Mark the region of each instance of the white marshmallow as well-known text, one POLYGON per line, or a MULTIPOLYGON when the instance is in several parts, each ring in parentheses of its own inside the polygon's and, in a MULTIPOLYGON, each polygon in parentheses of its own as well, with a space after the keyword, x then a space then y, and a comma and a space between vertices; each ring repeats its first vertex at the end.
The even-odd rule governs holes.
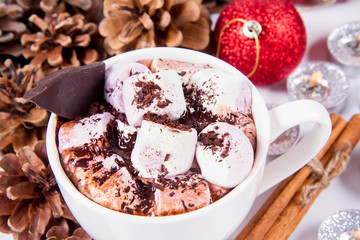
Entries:
POLYGON ((202 173, 205 179, 212 183, 222 187, 231 188, 236 186, 244 180, 252 169, 254 158, 254 152, 251 143, 242 130, 235 126, 222 122, 219 122, 208 125, 200 134, 196 150, 196 158, 202 173), (219 139, 222 146, 210 143, 216 142, 210 140, 209 145, 204 145, 202 138, 208 139, 206 136, 211 136, 212 139, 219 139), (201 134, 206 134, 202 136, 201 134))
POLYGON ((128 121, 131 126, 140 126, 144 115, 149 112, 158 114, 159 115, 167 115, 172 120, 176 120, 180 118, 186 110, 185 100, 180 79, 175 70, 168 70, 150 74, 141 74, 133 76, 125 80, 123 86, 123 96, 125 112, 128 121), (151 84, 154 88, 151 95, 147 95, 148 88, 151 84), (144 102, 147 97, 150 97, 150 101, 145 104, 144 102))
POLYGON ((242 112, 247 114, 251 112, 252 97, 251 90, 247 83, 237 76, 230 73, 214 69, 202 69, 192 75, 188 88, 195 88, 191 95, 192 98, 200 100, 200 104, 214 115, 222 116, 234 112, 242 112))
POLYGON ((139 172, 140 177, 155 178, 159 175, 164 175, 168 177, 183 173, 185 173, 190 168, 194 158, 197 139, 197 133, 195 129, 181 130, 160 124, 145 120, 144 120, 138 132, 136 142, 131 157, 132 164, 139 172))
POLYGON ((105 71, 105 75, 104 92, 104 96, 105 100, 113 106, 116 110, 120 112, 124 112, 123 95, 123 81, 129 77, 136 74, 145 73, 152 73, 145 65, 138 63, 124 63, 120 62, 113 65, 105 71))
POLYGON ((105 132, 107 132, 107 126, 110 121, 114 119, 114 116, 107 112, 99 114, 95 114, 89 117, 84 118, 78 121, 74 120, 69 122, 64 123, 60 128, 58 136, 59 140, 59 151, 61 152, 64 150, 75 147, 80 147, 85 144, 89 144, 96 139, 103 137, 105 132))

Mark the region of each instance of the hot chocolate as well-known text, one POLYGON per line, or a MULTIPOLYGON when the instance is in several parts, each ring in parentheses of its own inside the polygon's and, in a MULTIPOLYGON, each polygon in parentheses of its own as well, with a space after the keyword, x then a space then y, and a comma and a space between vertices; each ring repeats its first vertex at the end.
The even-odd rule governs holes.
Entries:
POLYGON ((114 64, 105 71, 104 101, 96 102, 90 107, 88 115, 71 120, 59 121, 58 147, 63 167, 75 186, 87 197, 104 206, 124 213, 148 216, 160 216, 180 214, 195 210, 206 206, 222 197, 243 181, 249 173, 253 165, 256 140, 256 132, 251 109, 252 100, 251 91, 247 83, 232 74, 215 69, 210 66, 163 59, 152 59, 138 62, 114 64))

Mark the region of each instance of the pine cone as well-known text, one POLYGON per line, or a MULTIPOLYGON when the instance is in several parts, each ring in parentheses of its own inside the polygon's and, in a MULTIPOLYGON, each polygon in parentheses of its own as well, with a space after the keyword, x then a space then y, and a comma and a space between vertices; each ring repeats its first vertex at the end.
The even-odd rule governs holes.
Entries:
POLYGON ((15 3, 8 3, 0 2, 0 61, 1 59, 0 66, 0 71, 3 71, 5 68, 4 63, 3 65, 4 60, 10 56, 16 57, 20 57, 22 53, 23 48, 20 43, 20 39, 21 35, 27 31, 26 25, 19 20, 23 15, 23 11, 22 7, 15 3))
POLYGON ((39 138, 43 138, 49 114, 46 110, 40 109, 38 108, 32 103, 23 98, 23 94, 34 86, 34 80, 35 74, 33 69, 30 65, 20 69, 16 69, 11 60, 6 60, 5 64, 9 69, 11 77, 3 76, 0 75, 0 151, 4 153, 12 151, 12 148, 15 152, 24 145, 33 145, 39 138))
POLYGON ((100 34, 105 38, 104 47, 109 54, 112 55, 134 49, 158 46, 181 47, 202 50, 206 48, 210 40, 210 21, 209 13, 206 8, 201 5, 201 0, 158 0, 138 1, 104 0, 104 17, 99 26, 100 34))
POLYGON ((9 153, 3 156, 0 161, 0 167, 5 171, 0 173, 0 231, 4 233, 12 233, 15 239, 51 239, 78 239, 74 237, 81 239, 92 239, 84 230, 80 228, 63 200, 48 162, 45 145, 45 141, 40 141, 35 144, 33 150, 28 146, 22 147, 17 154, 9 153), (70 238, 69 234, 75 234, 70 238))
POLYGON ((30 64, 38 68, 45 75, 60 68, 64 68, 70 66, 78 66, 91 63, 99 59, 99 53, 96 49, 96 45, 93 48, 92 44, 99 44, 92 37, 96 35, 97 31, 97 27, 95 23, 87 23, 83 15, 79 14, 72 16, 68 12, 56 13, 47 16, 43 19, 36 15, 32 15, 28 20, 41 30, 32 34, 24 34, 21 39, 21 43, 25 48, 22 55, 27 59, 31 59, 30 64))

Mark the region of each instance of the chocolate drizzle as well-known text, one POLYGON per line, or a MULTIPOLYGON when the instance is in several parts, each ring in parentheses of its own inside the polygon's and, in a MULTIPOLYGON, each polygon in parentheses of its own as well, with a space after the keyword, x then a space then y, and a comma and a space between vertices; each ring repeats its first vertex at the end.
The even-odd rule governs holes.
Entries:
POLYGON ((134 134, 129 134, 128 137, 124 137, 124 132, 119 132, 117 126, 117 121, 112 121, 108 124, 107 129, 107 134, 106 134, 110 147, 105 151, 109 154, 116 154, 120 156, 124 161, 116 160, 115 161, 119 167, 126 167, 129 172, 136 176, 138 175, 138 171, 132 166, 131 159, 131 153, 134 146, 136 139, 137 135, 136 131, 134 134))

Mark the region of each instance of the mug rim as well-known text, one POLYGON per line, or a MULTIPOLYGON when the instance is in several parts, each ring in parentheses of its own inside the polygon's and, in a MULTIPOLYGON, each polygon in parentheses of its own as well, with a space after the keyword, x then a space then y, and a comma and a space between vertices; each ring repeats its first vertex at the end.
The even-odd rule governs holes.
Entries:
POLYGON ((186 55, 188 60, 182 61, 197 63, 203 63, 206 57, 206 63, 215 68, 220 68, 224 70, 232 72, 245 78, 251 88, 252 94, 252 109, 254 109, 254 99, 256 102, 256 111, 252 110, 254 120, 257 131, 257 140, 253 166, 249 174, 245 179, 222 198, 202 208, 189 212, 175 215, 151 217, 147 216, 133 215, 110 209, 95 202, 80 192, 70 180, 62 166, 55 140, 56 136, 57 114, 51 113, 48 124, 46 135, 46 146, 48 154, 49 163, 62 193, 63 190, 73 198, 79 200, 83 206, 103 216, 137 222, 146 222, 146 224, 151 224, 175 222, 194 217, 205 215, 215 209, 223 206, 228 202, 236 201, 237 196, 254 181, 259 173, 262 177, 266 161, 266 155, 268 147, 270 143, 270 122, 267 110, 264 102, 259 92, 249 79, 237 69, 220 59, 205 53, 189 49, 166 47, 155 47, 151 48, 140 49, 127 52, 111 57, 103 61, 107 68, 118 61, 118 59, 130 58, 128 62, 132 62, 131 58, 146 59, 150 59, 149 55, 169 54, 171 52, 169 59, 181 61, 179 55, 186 55), (266 124, 261 129, 262 137, 261 142, 262 146, 259 150, 259 141, 258 126, 255 115, 260 110, 266 119, 261 119, 262 125, 266 124), (191 58, 195 54, 199 58, 191 58))

